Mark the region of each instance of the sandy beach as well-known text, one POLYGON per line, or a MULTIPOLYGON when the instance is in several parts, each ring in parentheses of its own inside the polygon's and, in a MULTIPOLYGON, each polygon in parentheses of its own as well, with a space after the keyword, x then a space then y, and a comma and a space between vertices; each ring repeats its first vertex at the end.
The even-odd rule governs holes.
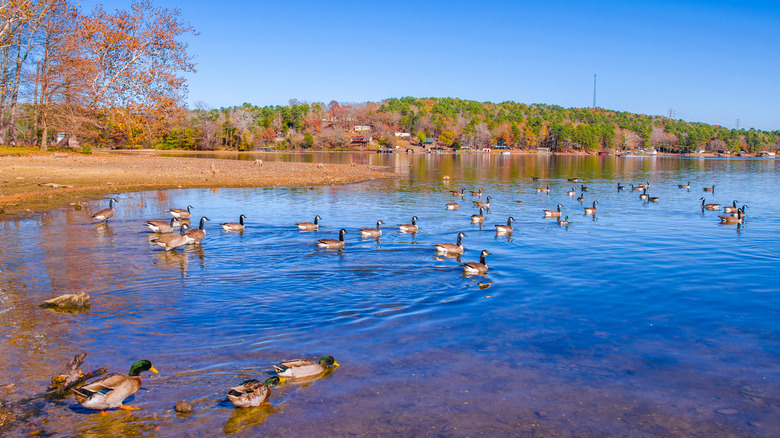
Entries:
POLYGON ((77 203, 115 193, 176 188, 298 186, 334 184, 345 184, 398 176, 385 168, 377 166, 338 164, 296 163, 266 160, 246 161, 205 158, 161 157, 148 154, 129 154, 117 155, 101 154, 87 155, 76 153, 48 153, 28 156, 0 156, 0 220, 28 216, 73 203, 77 203))

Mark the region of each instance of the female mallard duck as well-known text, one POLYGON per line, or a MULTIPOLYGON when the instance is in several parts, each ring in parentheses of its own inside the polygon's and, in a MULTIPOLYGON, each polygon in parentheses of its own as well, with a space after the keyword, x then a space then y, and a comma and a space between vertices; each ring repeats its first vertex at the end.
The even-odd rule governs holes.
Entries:
POLYGON ((158 372, 148 360, 141 360, 132 365, 128 374, 112 373, 101 377, 79 388, 72 388, 77 402, 86 408, 103 411, 107 409, 119 408, 126 410, 137 410, 141 408, 126 406, 122 404, 124 400, 140 390, 142 382, 139 374, 144 371, 158 372))
POLYGON ((594 215, 597 213, 596 204, 599 202, 595 200, 594 199, 592 206, 593 207, 584 207, 584 214, 587 215, 594 215))
POLYGON ((189 229, 183 234, 189 239, 191 243, 199 244, 206 235, 206 231, 204 227, 206 221, 210 221, 207 217, 203 216, 200 220, 198 228, 193 229, 189 229))
POLYGON ((321 220, 321 217, 318 215, 316 215, 313 222, 300 222, 296 223, 298 230, 303 231, 314 231, 318 230, 318 220, 321 220))
POLYGON ((241 232, 245 230, 244 220, 246 217, 245 215, 241 214, 239 218, 239 223, 231 223, 233 222, 225 223, 220 223, 224 231, 234 231, 241 232))
POLYGON ((378 220, 376 224, 376 228, 363 228, 359 230, 360 232, 360 236, 363 237, 378 237, 383 233, 380 229, 380 225, 385 223, 381 220, 378 220))
POLYGON ((715 185, 710 186, 712 187, 705 187, 704 186, 703 191, 708 192, 714 192, 715 186, 715 185))
POLYGON ((164 234, 173 232, 176 219, 172 218, 170 221, 160 220, 150 220, 145 224, 152 232, 164 234))
POLYGON ((471 222, 476 224, 480 224, 484 222, 484 218, 483 214, 484 208, 480 206, 479 213, 477 214, 473 214, 471 217, 471 222))
POLYGON ((459 191, 450 191, 451 196, 456 197, 461 197, 464 195, 465 189, 466 188, 461 188, 461 190, 459 191))
POLYGON ((481 198, 483 190, 482 188, 479 188, 478 191, 471 191, 471 195, 474 196, 476 196, 481 198))
POLYGON ((113 205, 115 203, 119 203, 119 201, 114 198, 109 198, 109 207, 102 209, 98 211, 92 215, 92 219, 96 219, 103 222, 107 222, 114 214, 114 210, 113 205))
POLYGON ((339 232, 339 239, 318 239, 317 241, 319 247, 332 249, 343 248, 345 243, 343 235, 346 233, 346 230, 342 228, 339 232))
POLYGON ((683 189, 690 189, 690 181, 688 181, 687 184, 680 184, 679 183, 678 188, 683 189))
POLYGON ((490 207, 490 203, 491 197, 487 196, 485 201, 484 202, 480 201, 472 201, 475 208, 476 207, 481 207, 487 209, 491 208, 490 207))
POLYGON ((738 201, 736 200, 733 201, 733 206, 725 206, 724 209, 724 213, 736 213, 738 209, 737 204, 738 201))
POLYGON ((571 190, 570 190, 567 192, 568 196, 573 197, 576 195, 575 187, 572 187, 571 190))
POLYGON ((190 205, 188 205, 186 209, 170 208, 169 212, 174 218, 181 219, 187 219, 191 218, 191 208, 194 208, 190 205))
POLYGON ((464 252, 464 248, 461 242, 462 241, 462 237, 466 237, 465 233, 461 232, 457 235, 457 240, 455 244, 447 243, 440 243, 434 244, 437 253, 442 254, 461 254, 464 252))
POLYGON ((189 228, 186 224, 182 224, 179 234, 164 234, 151 241, 151 242, 156 244, 162 248, 166 251, 169 251, 179 247, 181 247, 191 242, 190 238, 185 235, 186 230, 189 228))
POLYGON ((454 202, 450 203, 448 203, 445 205, 447 210, 457 210, 460 206, 460 205, 454 202))
POLYGON ((557 222, 559 226, 568 226, 569 224, 568 216, 566 216, 565 219, 561 220, 561 219, 559 216, 557 222))
POLYGON ((339 365, 332 356, 326 355, 320 358, 317 363, 306 359, 298 359, 285 361, 279 364, 274 366, 277 376, 288 378, 300 379, 319 375, 328 370, 330 366, 338 367, 339 365))
POLYGON ((736 217, 731 215, 723 216, 719 216, 721 222, 719 223, 724 224, 740 224, 743 222, 744 216, 743 211, 744 210, 740 209, 737 212, 736 217))
POLYGON ((642 200, 647 200, 649 196, 648 194, 647 196, 647 190, 645 187, 643 190, 643 193, 639 195, 639 198, 642 200))
POLYGON ((285 379, 277 376, 271 376, 263 382, 255 379, 246 380, 237 386, 231 387, 226 397, 237 407, 243 408, 260 406, 262 404, 266 403, 271 393, 270 386, 283 383, 285 379))
POLYGON ((411 233, 415 233, 418 231, 418 227, 416 223, 417 219, 418 220, 417 216, 413 216, 411 222, 411 224, 400 224, 398 225, 399 229, 400 232, 411 233))
POLYGON ((486 264, 486 255, 492 254, 487 250, 483 250, 480 254, 480 262, 469 262, 462 265, 464 275, 470 276, 471 275, 479 275, 481 276, 486 274, 488 270, 488 266, 486 264))
POLYGON ((550 189, 550 185, 546 185, 546 187, 540 187, 536 188, 537 193, 549 193, 550 189))
POLYGON ((544 216, 547 217, 560 217, 561 215, 561 209, 562 205, 558 203, 557 208, 557 210, 543 210, 544 212, 544 216))
POLYGON ((702 202, 701 206, 702 210, 719 210, 720 208, 720 204, 711 203, 707 204, 705 204, 705 198, 703 197, 701 198, 700 198, 702 202))
POLYGON ((495 225, 497 234, 511 234, 513 231, 511 224, 514 220, 513 217, 509 217, 506 225, 500 224, 495 225))

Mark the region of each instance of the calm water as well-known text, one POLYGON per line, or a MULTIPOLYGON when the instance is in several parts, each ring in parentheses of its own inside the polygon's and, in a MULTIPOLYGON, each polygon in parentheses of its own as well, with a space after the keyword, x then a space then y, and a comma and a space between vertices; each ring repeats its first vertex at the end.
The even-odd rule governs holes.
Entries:
POLYGON ((115 218, 106 226, 89 223, 90 214, 107 203, 96 202, 79 211, 67 207, 37 220, 0 223, 0 400, 23 418, 0 434, 63 436, 242 436, 339 435, 468 436, 492 434, 530 436, 777 436, 780 432, 780 239, 779 162, 766 160, 468 155, 289 154, 268 158, 385 164, 410 177, 340 187, 186 190, 120 194, 115 218), (81 350, 89 353, 84 369, 101 367, 124 372, 138 359, 150 359, 161 374, 144 374, 144 387, 128 404, 143 408, 130 414, 116 410, 103 417, 80 407, 72 397, 51 402, 26 399, 38 395, 67 360, 81 350), (225 400, 226 389, 248 378, 266 375, 280 359, 332 354, 342 366, 311 385, 286 384, 273 392, 270 406, 240 411, 225 400), (143 221, 167 217, 167 208, 193 206, 194 226, 201 214, 211 218, 202 246, 166 253, 151 244, 143 221), (482 248, 490 250, 488 277, 464 277, 457 259, 436 258, 432 243, 453 242, 461 230, 467 234, 462 262, 477 261, 482 248), (41 300, 82 289, 93 296, 89 313, 63 315, 36 307, 41 300), (718 225, 718 212, 700 210, 702 195, 710 202, 748 204, 746 225, 718 225), (470 223, 472 191, 481 187, 493 200, 483 228, 470 223), (596 218, 583 215, 582 204, 566 194, 574 177, 586 178, 585 206, 599 200, 596 218), (616 183, 647 183, 659 204, 644 204, 633 190, 617 192, 616 183), (337 252, 316 248, 315 239, 336 237, 340 227, 347 229, 345 250, 337 252), (541 213, 559 203, 572 224, 564 229, 541 213), (379 218, 386 223, 379 241, 359 238, 358 228, 374 226, 379 218), (244 234, 221 232, 219 222, 236 221, 241 213, 248 217, 244 234), (317 213, 323 218, 319 232, 298 232, 293 223, 312 220, 317 213), (516 220, 511 238, 496 236, 494 227, 511 216, 516 220), (413 215, 419 216, 417 235, 399 234, 394 224, 409 223, 413 215), (185 416, 172 411, 177 399, 194 403, 195 413, 185 416), (452 198, 449 191, 466 187, 466 199, 452 198), (444 203, 460 202, 458 211, 445 211, 444 203), (552 193, 539 195, 534 188, 548 184, 552 193), (676 187, 691 180, 690 192, 676 187), (715 194, 701 191, 715 183, 715 194))

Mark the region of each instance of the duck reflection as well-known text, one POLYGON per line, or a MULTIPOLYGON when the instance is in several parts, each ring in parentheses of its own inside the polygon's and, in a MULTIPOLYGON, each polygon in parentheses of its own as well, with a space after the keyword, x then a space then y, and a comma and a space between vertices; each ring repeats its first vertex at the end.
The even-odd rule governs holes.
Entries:
POLYGON ((233 409, 233 412, 223 427, 223 432, 228 435, 243 431, 248 428, 258 426, 263 424, 269 416, 278 412, 284 407, 284 402, 277 407, 270 405, 262 405, 257 407, 249 408, 233 409))

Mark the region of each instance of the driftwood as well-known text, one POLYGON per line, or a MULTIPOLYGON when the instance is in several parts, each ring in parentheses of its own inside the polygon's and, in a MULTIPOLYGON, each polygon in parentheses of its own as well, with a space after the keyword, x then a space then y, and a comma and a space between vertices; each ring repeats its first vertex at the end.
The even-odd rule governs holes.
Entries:
POLYGON ((54 391, 51 393, 56 396, 62 395, 72 388, 96 376, 105 374, 107 371, 107 367, 102 367, 84 374, 80 369, 81 364, 87 356, 87 352, 81 352, 75 356, 68 362, 64 368, 63 373, 56 375, 51 378, 51 385, 47 388, 54 391))

